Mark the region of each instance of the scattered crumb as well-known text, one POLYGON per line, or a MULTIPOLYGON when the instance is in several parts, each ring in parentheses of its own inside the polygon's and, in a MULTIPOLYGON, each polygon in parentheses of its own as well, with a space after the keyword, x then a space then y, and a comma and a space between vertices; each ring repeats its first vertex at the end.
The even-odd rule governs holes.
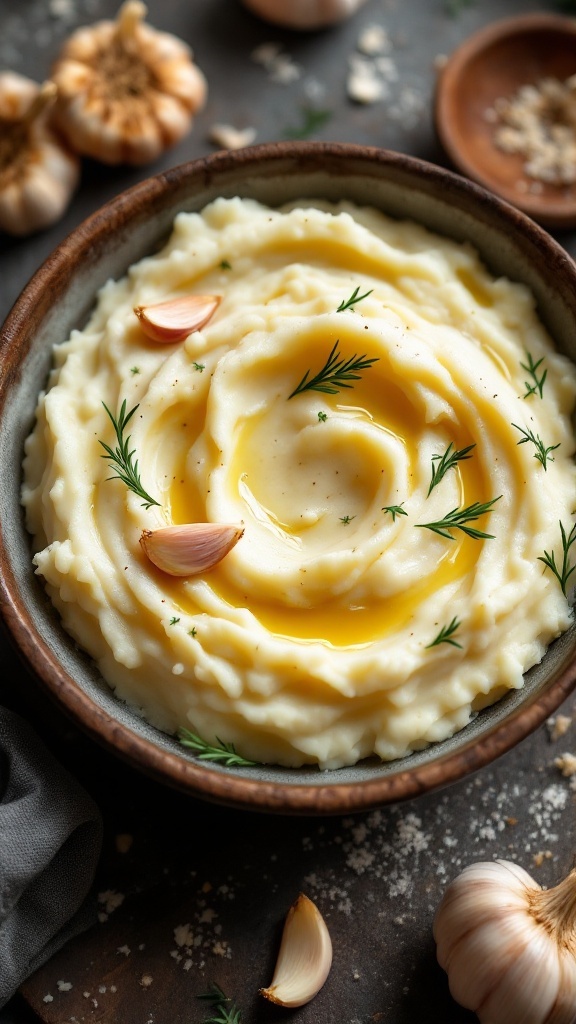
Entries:
POLYGON ((536 867, 540 867, 543 863, 545 859, 551 859, 553 855, 549 849, 545 851, 541 851, 534 855, 532 859, 536 867))
POLYGON ((139 984, 144 988, 147 988, 151 986, 153 982, 152 976, 146 974, 141 977, 139 984))
POLYGON ((251 144, 255 139, 257 134, 256 129, 252 127, 248 127, 244 129, 238 129, 228 124, 216 123, 211 126, 209 133, 209 140, 214 144, 224 149, 231 150, 235 150, 243 148, 251 144))
POLYGON ((133 843, 133 836, 127 833, 123 833, 117 835, 115 839, 115 845, 116 849, 119 853, 123 854, 127 853, 130 849, 133 843))
POLYGON ((378 24, 373 24, 364 28, 360 33, 357 44, 357 48, 360 52, 370 56, 387 53, 391 50, 391 41, 385 28, 378 24))
POLYGON ((194 936, 189 923, 181 925, 174 928, 174 940, 178 947, 192 947, 194 942, 194 936))
POLYGON ((63 992, 69 991, 73 988, 72 983, 61 980, 57 982, 58 991, 63 992))
POLYGON ((554 759, 554 764, 561 772, 564 777, 569 778, 576 775, 576 756, 570 753, 565 753, 554 759))
POLYGON ((124 894, 111 890, 107 890, 98 894, 98 901, 103 907, 103 911, 98 914, 99 920, 102 922, 107 920, 108 916, 122 904, 124 900, 124 894))
POLYGON ((568 716, 560 714, 555 717, 548 719, 546 723, 549 731, 549 737, 551 742, 555 741, 566 734, 572 723, 572 718, 568 716))
POLYGON ((288 84, 300 78, 301 70, 288 53, 283 52, 280 44, 270 42, 261 44, 252 51, 251 59, 262 66, 267 70, 271 80, 280 84, 288 84))
POLYGON ((52 1002, 54 997, 50 994, 46 994, 43 998, 43 1002, 48 1003, 52 1002))
POLYGON ((117 952, 126 956, 127 957, 130 955, 131 951, 129 947, 126 945, 122 945, 124 946, 118 947, 117 952))

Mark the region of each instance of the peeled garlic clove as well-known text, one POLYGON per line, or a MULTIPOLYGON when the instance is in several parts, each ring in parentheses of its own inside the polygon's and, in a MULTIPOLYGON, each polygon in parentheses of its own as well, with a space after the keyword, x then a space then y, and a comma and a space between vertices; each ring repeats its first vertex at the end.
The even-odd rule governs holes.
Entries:
POLYGON ((314 903, 301 893, 288 912, 284 928, 278 957, 271 985, 265 989, 260 989, 260 994, 272 1002, 287 1007, 298 1007, 310 1001, 319 991, 326 981, 332 962, 332 946, 330 936, 323 918, 314 903))
POLYGON ((58 98, 54 116, 58 127, 76 151, 108 164, 145 164, 158 158, 162 152, 185 136, 192 127, 193 117, 205 102, 207 88, 204 76, 194 63, 191 50, 182 40, 171 34, 159 31, 144 22, 148 8, 139 0, 125 0, 115 21, 105 20, 76 30, 65 43, 52 70, 52 76, 58 87, 58 98))
POLYGON ((150 561, 158 568, 170 575, 182 577, 196 575, 212 568, 233 548, 244 533, 244 527, 236 524, 195 523, 163 527, 152 531, 144 530, 140 538, 140 543, 150 561))
POLYGON ((213 314, 221 301, 221 297, 214 295, 190 295, 152 305, 141 305, 133 308, 145 334, 154 341, 162 343, 175 343, 183 339, 206 324, 213 314))

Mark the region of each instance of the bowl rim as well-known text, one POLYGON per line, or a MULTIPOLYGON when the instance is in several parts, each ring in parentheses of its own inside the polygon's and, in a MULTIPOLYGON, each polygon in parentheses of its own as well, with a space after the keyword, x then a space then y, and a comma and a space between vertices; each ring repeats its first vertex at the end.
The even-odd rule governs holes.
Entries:
MULTIPOLYGON (((19 592, 0 521, 0 618, 16 651, 50 697, 97 742, 149 776, 193 796, 238 809, 300 815, 345 814, 403 801, 445 786, 485 767, 539 727, 576 687, 576 656, 546 687, 487 729, 486 733, 422 765, 410 765, 410 758, 398 761, 399 771, 366 781, 337 782, 337 773, 326 773, 327 783, 286 785, 221 770, 163 749, 124 725, 92 700, 63 666, 40 634, 19 592)), ((542 273, 551 283, 559 266, 574 279, 574 298, 570 309, 576 321, 576 266, 557 242, 520 211, 475 183, 438 165, 394 151, 348 143, 284 142, 262 144, 231 153, 223 151, 187 162, 147 178, 112 198, 77 226, 44 261, 17 298, 0 333, 0 426, 4 415, 7 393, 29 348, 55 282, 69 281, 87 246, 128 225, 135 211, 147 209, 191 180, 205 184, 238 169, 259 174, 288 165, 295 171, 345 162, 381 175, 398 173, 417 178, 423 189, 440 187, 465 208, 468 204, 489 223, 521 233, 540 258, 546 257, 542 273)))
POLYGON ((539 11, 505 17, 489 23, 465 38, 449 55, 437 78, 433 100, 433 117, 438 138, 446 154, 457 169, 485 188, 493 191, 502 198, 549 228, 568 228, 576 225, 576 199, 569 200, 561 195, 556 200, 536 194, 516 192, 509 186, 502 185, 471 157, 464 138, 455 124, 455 113, 461 91, 460 84, 467 73, 469 64, 498 44, 516 38, 537 36, 543 31, 557 34, 573 40, 576 50, 576 19, 559 13, 539 11))

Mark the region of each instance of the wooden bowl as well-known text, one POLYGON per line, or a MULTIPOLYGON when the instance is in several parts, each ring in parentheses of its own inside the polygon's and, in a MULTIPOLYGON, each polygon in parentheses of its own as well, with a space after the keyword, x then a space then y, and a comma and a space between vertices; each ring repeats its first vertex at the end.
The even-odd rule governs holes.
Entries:
POLYGON ((396 153, 359 146, 315 143, 284 143, 214 155, 152 177, 114 199, 73 231, 32 278, 8 317, 0 336, 0 454, 3 470, 0 492, 0 607, 5 624, 17 650, 49 694, 93 738, 147 774, 192 795, 234 807, 288 814, 343 814, 405 799, 448 784, 482 767, 523 739, 557 709, 576 684, 576 629, 572 629, 551 645, 542 663, 526 674, 524 688, 511 692, 451 738, 392 763, 367 762, 332 772, 264 766, 232 769, 198 761, 173 738, 153 728, 113 695, 93 664, 65 632, 32 567, 31 547, 20 504, 21 469, 24 441, 33 423, 38 394, 45 384, 52 357, 52 346, 85 322, 97 292, 108 278, 121 276, 132 262, 157 249, 167 236, 176 212, 199 210, 216 197, 241 195, 274 205, 307 196, 373 205, 399 218, 416 219, 431 230, 476 245, 493 273, 524 282, 535 294, 541 316, 558 348, 576 361, 576 267, 562 248, 533 222, 480 187, 444 169, 396 153))
POLYGON ((434 104, 434 114, 437 133, 446 152, 456 167, 467 176, 486 187, 548 227, 563 228, 576 226, 576 184, 566 185, 545 184, 527 176, 524 170, 525 159, 520 155, 504 152, 495 145, 495 125, 486 118, 498 98, 512 98, 521 86, 536 83, 547 77, 564 81, 576 72, 576 20, 552 14, 536 13, 497 21, 469 37, 453 52, 438 78, 434 104))

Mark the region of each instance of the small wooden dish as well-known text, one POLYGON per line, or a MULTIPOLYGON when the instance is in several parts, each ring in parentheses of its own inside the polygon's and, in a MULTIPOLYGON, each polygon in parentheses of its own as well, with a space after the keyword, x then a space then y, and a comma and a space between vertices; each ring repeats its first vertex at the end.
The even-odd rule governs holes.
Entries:
POLYGON ((491 24, 471 36, 453 52, 439 76, 434 105, 436 129, 441 143, 455 166, 464 174, 491 190, 547 227, 564 228, 576 226, 576 185, 559 185, 536 182, 524 173, 524 156, 504 152, 496 146, 494 139, 495 127, 485 116, 499 98, 512 98, 521 86, 552 78, 564 81, 576 72, 576 19, 541 12, 501 20, 491 24))

